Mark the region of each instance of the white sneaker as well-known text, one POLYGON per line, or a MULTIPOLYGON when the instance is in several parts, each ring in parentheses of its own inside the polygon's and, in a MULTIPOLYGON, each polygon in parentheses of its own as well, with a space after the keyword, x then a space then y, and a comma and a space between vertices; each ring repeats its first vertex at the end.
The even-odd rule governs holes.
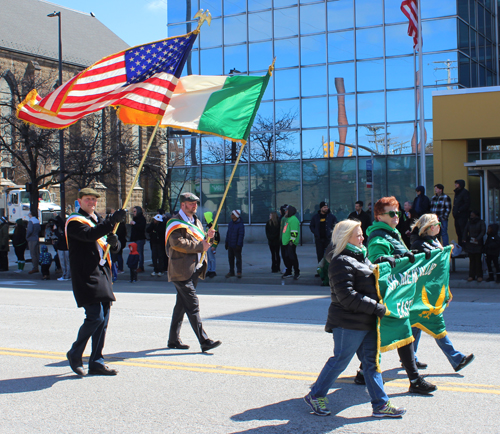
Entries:
POLYGON ((156 276, 157 274, 157 273, 153 271, 151 274, 151 276, 156 276))
POLYGON ((56 280, 60 281, 64 281, 67 280, 63 278, 65 277, 61 277, 56 280))
POLYGON ((162 272, 158 272, 156 275, 159 277, 163 275, 163 273, 162 272))

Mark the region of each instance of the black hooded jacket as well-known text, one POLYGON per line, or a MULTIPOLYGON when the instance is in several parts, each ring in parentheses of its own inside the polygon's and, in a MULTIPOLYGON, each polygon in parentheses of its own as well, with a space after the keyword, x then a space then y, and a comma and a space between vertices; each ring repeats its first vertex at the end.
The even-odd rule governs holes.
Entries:
POLYGON ((457 180, 456 183, 460 186, 454 190, 455 195, 453 203, 453 207, 452 212, 454 218, 457 219, 465 220, 469 218, 470 202, 470 195, 469 191, 465 189, 465 180, 457 180))
POLYGON ((425 187, 421 186, 417 186, 419 187, 416 187, 416 191, 420 191, 420 195, 417 196, 414 200, 412 207, 415 211, 417 213, 418 217, 422 216, 422 215, 430 212, 430 200, 425 194, 425 187))
POLYGON ((483 249, 484 253, 491 256, 498 257, 500 254, 500 237, 498 233, 499 228, 499 224, 490 224, 488 228, 489 233, 487 233, 487 238, 484 245, 483 249), (491 232, 490 230, 491 227, 491 232))
POLYGON ((144 216, 142 208, 140 206, 136 206, 137 214, 133 217, 134 225, 131 225, 131 230, 130 241, 135 242, 139 240, 146 240, 146 220, 144 216))

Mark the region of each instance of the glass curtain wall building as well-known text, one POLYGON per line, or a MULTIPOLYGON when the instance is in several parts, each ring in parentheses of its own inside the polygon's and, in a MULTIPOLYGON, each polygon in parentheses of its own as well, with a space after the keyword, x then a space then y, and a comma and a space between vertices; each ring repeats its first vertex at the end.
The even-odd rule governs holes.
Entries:
MULTIPOLYGON (((268 220, 269 212, 286 203, 296 207, 302 221, 309 221, 322 200, 326 200, 340 221, 354 209, 355 200, 371 201, 371 189, 367 187, 367 163, 371 154, 364 149, 344 147, 338 143, 360 145, 373 151, 373 184, 375 201, 381 196, 394 195, 402 202, 414 199, 419 177, 418 95, 415 76, 419 60, 413 51, 413 40, 407 35, 408 21, 400 9, 400 0, 244 0, 181 0, 168 2, 168 35, 172 36, 190 31, 197 25, 189 21, 199 9, 209 9, 212 15, 211 27, 204 25, 183 74, 220 75, 264 75, 276 56, 275 69, 253 126, 253 130, 238 167, 220 221, 226 223, 232 209, 241 209, 245 223, 259 224, 268 220)), ((492 0, 421 0, 423 35, 423 70, 427 193, 433 194, 432 91, 440 89, 498 85, 497 3, 492 0)), ((200 195, 204 210, 216 211, 241 145, 213 137, 193 136, 173 130, 170 135, 168 157, 172 168, 172 206, 180 191, 188 188, 200 195)))

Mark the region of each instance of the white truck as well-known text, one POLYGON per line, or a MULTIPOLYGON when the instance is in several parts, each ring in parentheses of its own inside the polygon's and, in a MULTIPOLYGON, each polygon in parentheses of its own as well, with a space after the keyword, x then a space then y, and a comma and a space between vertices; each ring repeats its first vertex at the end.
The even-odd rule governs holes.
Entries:
MULTIPOLYGON (((16 186, 8 186, 3 188, 2 195, 0 199, 0 213, 6 216, 9 221, 13 223, 20 218, 27 221, 30 210, 30 197, 31 193, 23 186, 14 185, 16 186)), ((52 194, 46 189, 41 189, 37 192, 39 197, 38 204, 38 218, 42 226, 47 223, 49 219, 53 217, 54 212, 60 213, 61 207, 54 202, 53 192, 52 194)))

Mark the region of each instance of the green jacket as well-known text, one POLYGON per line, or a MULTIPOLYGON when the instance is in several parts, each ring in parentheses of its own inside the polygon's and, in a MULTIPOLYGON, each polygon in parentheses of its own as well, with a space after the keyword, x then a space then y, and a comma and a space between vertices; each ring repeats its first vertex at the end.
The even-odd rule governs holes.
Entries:
POLYGON ((402 239, 399 230, 391 228, 387 223, 376 221, 367 229, 368 243, 368 259, 372 262, 376 261, 379 257, 386 256, 403 255, 408 250, 402 239))
POLYGON ((300 227, 300 223, 296 216, 292 214, 292 216, 286 218, 286 220, 283 225, 282 238, 282 244, 287 245, 291 241, 296 245, 300 244, 299 243, 300 227))

